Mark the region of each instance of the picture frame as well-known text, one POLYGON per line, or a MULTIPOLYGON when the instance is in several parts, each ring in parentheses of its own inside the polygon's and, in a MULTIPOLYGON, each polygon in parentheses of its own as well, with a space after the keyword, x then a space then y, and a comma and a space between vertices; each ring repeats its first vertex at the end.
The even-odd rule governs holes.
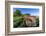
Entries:
POLYGON ((44 33, 45 32, 45 3, 34 3, 34 2, 5 1, 5 33, 6 33, 6 36, 8 36, 8 35, 19 35, 19 34, 37 34, 37 33, 44 33), (41 23, 43 24, 41 25, 42 27, 40 28, 40 30, 36 26, 35 31, 33 27, 33 30, 30 30, 30 29, 32 29, 32 28, 29 27, 29 28, 25 29, 24 31, 21 31, 21 29, 23 30, 24 28, 21 28, 19 32, 19 27, 16 32, 16 30, 15 31, 12 31, 12 29, 10 27, 11 27, 11 24, 10 24, 10 19, 12 20, 10 17, 11 17, 10 14, 12 12, 10 11, 11 8, 10 7, 14 7, 15 5, 26 5, 25 7, 28 6, 29 7, 30 5, 33 5, 33 6, 41 6, 42 7, 42 11, 41 10, 42 13, 40 17, 42 16, 42 19, 41 19, 42 22, 41 23), (13 5, 11 6, 11 5, 13 5), (29 31, 28 30, 29 29, 29 31), (37 29, 36 28, 37 28, 37 29), (11 29, 11 30, 10 30, 11 29), (12 31, 12 32, 11 32, 12 31))

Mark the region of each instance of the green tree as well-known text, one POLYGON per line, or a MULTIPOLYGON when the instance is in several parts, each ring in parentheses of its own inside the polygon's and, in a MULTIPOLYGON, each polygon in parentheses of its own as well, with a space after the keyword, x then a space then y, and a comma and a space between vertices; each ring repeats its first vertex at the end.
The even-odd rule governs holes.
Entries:
POLYGON ((39 25, 39 18, 36 18, 36 27, 40 26, 39 25))
POLYGON ((30 16, 30 14, 25 14, 22 16, 30 16))
POLYGON ((20 16, 21 15, 21 11, 20 10, 16 10, 13 15, 14 16, 20 16))

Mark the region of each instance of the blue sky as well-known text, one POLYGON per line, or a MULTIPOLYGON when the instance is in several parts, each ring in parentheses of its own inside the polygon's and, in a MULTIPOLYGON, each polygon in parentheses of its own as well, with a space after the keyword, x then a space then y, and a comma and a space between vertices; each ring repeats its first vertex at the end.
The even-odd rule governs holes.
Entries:
POLYGON ((27 13, 31 15, 32 16, 39 16, 39 9, 37 8, 13 8, 13 12, 17 10, 20 10, 21 12, 21 14, 27 14, 27 13))

